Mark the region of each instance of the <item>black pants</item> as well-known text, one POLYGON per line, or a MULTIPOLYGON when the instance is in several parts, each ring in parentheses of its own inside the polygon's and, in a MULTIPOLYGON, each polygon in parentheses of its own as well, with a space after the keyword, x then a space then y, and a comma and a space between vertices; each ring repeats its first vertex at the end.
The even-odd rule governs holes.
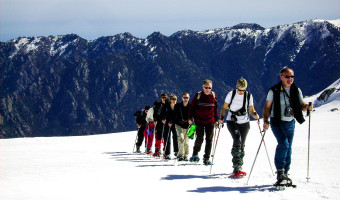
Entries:
POLYGON ((234 168, 241 169, 241 167, 243 164, 243 158, 245 154, 244 151, 245 143, 248 132, 249 132, 250 126, 249 122, 242 124, 237 124, 236 122, 232 121, 227 121, 227 127, 233 139, 233 146, 231 152, 233 159, 232 158, 233 166, 234 168))
POLYGON ((197 123, 196 121, 196 138, 193 150, 193 156, 197 156, 199 152, 201 149, 202 144, 204 140, 204 135, 206 136, 205 139, 206 143, 205 150, 204 159, 209 159, 210 157, 212 145, 212 142, 214 134, 214 123, 205 124, 197 123))
POLYGON ((160 120, 158 123, 157 121, 156 130, 156 139, 158 140, 162 140, 162 137, 164 137, 164 130, 166 125, 164 125, 160 120))
POLYGON ((147 126, 141 126, 139 129, 137 135, 138 133, 138 137, 136 145, 139 147, 141 146, 144 139, 144 134, 143 134, 146 127, 147 126))
POLYGON ((178 146, 178 142, 177 133, 175 128, 175 124, 174 124, 170 127, 166 124, 165 123, 164 133, 163 138, 164 136, 164 145, 166 145, 165 148, 165 155, 169 155, 171 152, 171 135, 172 133, 173 145, 174 152, 179 152, 178 146))

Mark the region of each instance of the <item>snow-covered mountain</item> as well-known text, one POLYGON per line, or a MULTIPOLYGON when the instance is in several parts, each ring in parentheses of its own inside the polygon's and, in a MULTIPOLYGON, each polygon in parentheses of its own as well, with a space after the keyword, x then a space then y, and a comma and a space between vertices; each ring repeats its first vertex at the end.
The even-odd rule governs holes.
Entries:
POLYGON ((322 91, 317 94, 310 97, 305 98, 305 101, 308 102, 313 102, 314 108, 318 110, 318 109, 322 107, 322 110, 329 112, 329 111, 334 112, 338 112, 340 109, 340 78, 328 87, 322 91))
POLYGON ((58 36, 19 38, 0 44, 0 85, 1 99, 0 113, 1 137, 39 136, 56 135, 81 135, 133 130, 135 127, 133 113, 147 105, 152 105, 162 92, 173 93, 179 96, 184 90, 193 95, 201 89, 202 81, 207 78, 213 80, 214 88, 221 106, 227 93, 235 87, 236 80, 243 76, 248 80, 250 92, 254 93, 256 109, 261 113, 266 92, 278 79, 278 71, 285 66, 291 66, 295 71, 295 80, 305 95, 311 95, 325 88, 340 77, 340 35, 339 20, 328 21, 324 20, 309 20, 292 24, 278 26, 266 29, 256 24, 241 24, 231 27, 202 31, 182 30, 168 37, 156 32, 143 39, 137 38, 128 33, 124 33, 113 36, 102 37, 92 41, 87 41, 74 34, 58 36))
MULTIPOLYGON (((132 154, 136 131, 90 136, 0 139, 0 199, 15 200, 42 199, 46 200, 93 199, 110 200, 115 198, 140 199, 160 198, 165 200, 172 199, 241 199, 282 200, 286 199, 295 200, 306 199, 310 200, 331 199, 340 199, 340 176, 336 169, 340 162, 340 126, 339 121, 340 111, 331 112, 329 108, 340 108, 339 91, 335 91, 320 105, 311 113, 309 179, 307 183, 308 137, 309 120, 306 116, 306 122, 301 125, 296 123, 290 176, 297 188, 288 188, 283 191, 277 191, 272 186, 276 179, 272 172, 270 164, 274 167, 273 159, 276 145, 276 141, 270 129, 266 132, 265 141, 269 156, 269 162, 263 144, 260 150, 251 175, 249 173, 261 140, 260 131, 256 122, 252 121, 246 143, 243 169, 249 174, 243 179, 229 179, 228 177, 232 170, 232 157, 230 152, 232 145, 232 139, 226 127, 222 128, 220 132, 212 167, 188 162, 178 162, 172 159, 168 162, 141 154, 132 154)), ((306 99, 312 102, 317 102, 323 91, 306 99)), ((339 79, 334 84, 326 89, 339 88, 339 79)), ((192 152, 194 140, 190 140, 190 156, 192 152)), ((199 155, 202 159, 203 149, 199 155)))

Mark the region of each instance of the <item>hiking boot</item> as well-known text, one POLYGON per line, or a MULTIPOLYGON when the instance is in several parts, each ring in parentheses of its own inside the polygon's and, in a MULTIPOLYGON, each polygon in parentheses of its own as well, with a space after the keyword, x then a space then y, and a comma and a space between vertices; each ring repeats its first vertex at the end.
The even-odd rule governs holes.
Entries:
POLYGON ((285 174, 284 173, 284 169, 280 170, 279 170, 275 173, 277 173, 277 180, 279 180, 283 179, 285 174))
POLYGON ((179 161, 184 161, 184 157, 180 156, 178 156, 177 159, 179 161))
POLYGON ((204 159, 203 161, 204 165, 212 165, 212 162, 208 159, 204 159))
POLYGON ((236 174, 240 172, 241 171, 237 168, 234 168, 233 173, 234 174, 236 174))
POLYGON ((137 146, 136 153, 141 153, 140 146, 137 146))
POLYGON ((168 155, 164 155, 164 159, 166 160, 170 160, 172 158, 168 155))
POLYGON ((198 156, 193 156, 190 158, 190 162, 199 162, 199 160, 200 160, 198 156))
POLYGON ((242 167, 240 166, 234 166, 233 174, 236 174, 242 171, 242 167))
POLYGON ((277 184, 284 185, 291 184, 292 182, 290 178, 289 179, 287 174, 284 173, 286 172, 282 169, 283 170, 279 170, 275 173, 277 173, 277 184))
POLYGON ((152 153, 151 148, 147 148, 146 153, 147 154, 152 154, 153 152, 152 153))

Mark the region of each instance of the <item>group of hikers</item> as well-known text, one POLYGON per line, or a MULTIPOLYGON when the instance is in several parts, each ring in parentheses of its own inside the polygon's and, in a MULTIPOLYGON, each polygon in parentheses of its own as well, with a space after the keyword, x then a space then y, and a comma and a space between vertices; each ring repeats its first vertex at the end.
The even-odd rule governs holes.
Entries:
MULTIPOLYGON (((211 80, 203 80, 202 91, 196 93, 190 103, 190 96, 188 92, 184 92, 181 97, 182 101, 177 104, 177 96, 172 94, 168 97, 166 93, 161 93, 161 101, 156 101, 152 107, 146 106, 140 113, 135 112, 138 131, 138 139, 136 143, 136 152, 141 152, 140 148, 145 138, 146 146, 146 153, 157 157, 161 156, 161 146, 163 142, 163 159, 170 159, 171 135, 172 132, 173 149, 178 161, 184 161, 199 162, 200 158, 198 156, 205 138, 205 148, 202 162, 206 165, 212 165, 210 159, 215 128, 219 128, 226 121, 227 128, 231 135, 233 140, 233 144, 231 149, 233 169, 233 175, 242 172, 243 159, 245 154, 244 150, 246 138, 250 129, 249 116, 250 114, 254 119, 259 120, 259 116, 254 108, 253 95, 247 89, 248 83, 243 77, 236 82, 236 89, 229 92, 226 97, 219 116, 216 93, 212 91, 213 84, 211 80), (192 156, 188 160, 189 150, 189 143, 188 132, 193 124, 196 128, 196 137, 193 149, 192 156), (152 152, 153 137, 155 140, 155 151, 152 152), (227 110, 229 110, 227 116, 225 116, 227 110)), ((277 171, 277 177, 278 183, 282 183, 291 181, 288 177, 291 161, 291 152, 295 126, 295 119, 300 123, 305 122, 302 111, 313 110, 313 105, 304 102, 302 92, 294 83, 294 72, 292 68, 284 67, 279 74, 281 81, 268 90, 266 101, 263 110, 263 129, 266 130, 270 127, 277 141, 277 145, 275 155, 275 164, 277 171)))

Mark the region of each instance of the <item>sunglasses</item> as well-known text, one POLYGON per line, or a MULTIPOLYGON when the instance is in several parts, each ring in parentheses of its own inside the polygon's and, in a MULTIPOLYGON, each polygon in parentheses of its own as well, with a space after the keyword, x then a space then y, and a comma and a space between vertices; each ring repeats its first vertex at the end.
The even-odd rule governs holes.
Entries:
POLYGON ((294 78, 294 74, 293 76, 286 76, 288 75, 284 76, 286 79, 293 78, 294 78))
POLYGON ((210 87, 204 87, 204 89, 209 90, 213 89, 210 87))
POLYGON ((161 97, 161 99, 166 99, 168 97, 161 97))
POLYGON ((171 100, 176 101, 178 99, 171 98, 171 100))
POLYGON ((245 90, 237 89, 239 90, 238 91, 243 92, 247 91, 245 90))
POLYGON ((189 99, 189 97, 181 97, 184 99, 189 99))

